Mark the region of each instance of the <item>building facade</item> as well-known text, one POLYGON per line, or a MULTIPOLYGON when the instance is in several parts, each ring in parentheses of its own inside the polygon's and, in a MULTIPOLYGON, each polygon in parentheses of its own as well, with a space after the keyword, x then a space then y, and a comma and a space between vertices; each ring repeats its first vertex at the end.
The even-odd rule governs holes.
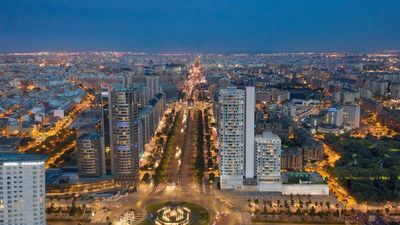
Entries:
POLYGON ((270 132, 265 132, 261 135, 257 135, 255 139, 256 165, 256 174, 260 190, 268 191, 280 191, 280 187, 281 173, 280 171, 281 167, 281 139, 277 135, 270 132))
POLYGON ((238 89, 234 87, 229 87, 226 89, 220 89, 218 97, 218 129, 220 145, 220 164, 221 186, 222 189, 237 189, 242 187, 244 179, 251 182, 255 177, 255 158, 254 143, 255 91, 255 87, 248 87, 244 90, 238 89))
POLYGON ((44 165, 46 158, 45 156, 29 154, 0 153, 0 224, 9 225, 21 224, 26 225, 42 225, 46 224, 45 215, 45 170, 44 165))
POLYGON ((147 101, 146 102, 154 97, 156 94, 161 92, 160 85, 160 77, 155 75, 147 75, 146 78, 146 89, 147 95, 146 96, 147 101))
POLYGON ((343 106, 343 124, 344 126, 352 129, 353 128, 358 128, 360 124, 360 106, 358 105, 347 105, 343 106))
POLYGON ((105 155, 103 150, 102 141, 101 135, 97 133, 89 133, 81 135, 77 140, 78 160, 78 171, 80 177, 97 177, 105 175, 106 171, 105 164, 105 155))
POLYGON ((218 95, 218 126, 219 142, 220 146, 219 155, 220 158, 219 163, 221 189, 235 189, 243 185, 244 167, 245 141, 245 136, 246 102, 246 95, 245 91, 232 87, 225 89, 220 89, 218 95))
POLYGON ((115 89, 109 92, 109 117, 110 137, 111 159, 111 171, 113 176, 116 181, 128 186, 135 185, 138 178, 139 162, 139 149, 138 128, 139 122, 137 98, 137 92, 133 89, 115 89))

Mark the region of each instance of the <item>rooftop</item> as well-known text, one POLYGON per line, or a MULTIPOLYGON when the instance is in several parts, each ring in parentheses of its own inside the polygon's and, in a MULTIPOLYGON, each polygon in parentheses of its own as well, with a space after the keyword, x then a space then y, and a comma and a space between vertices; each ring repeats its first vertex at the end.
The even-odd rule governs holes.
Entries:
POLYGON ((96 140, 100 138, 102 136, 98 133, 97 133, 91 132, 93 133, 89 133, 81 134, 83 135, 79 136, 79 139, 85 139, 96 140))
POLYGON ((9 153, 0 153, 0 164, 10 162, 25 162, 30 161, 28 162, 35 161, 44 161, 48 158, 46 156, 37 154, 27 154, 9 153))
POLYGON ((21 140, 21 138, 11 137, 12 138, 0 137, 0 145, 17 145, 21 140))
POLYGON ((326 184, 326 180, 325 182, 323 179, 318 173, 314 172, 285 172, 287 173, 282 173, 282 179, 283 183, 288 184, 326 184))

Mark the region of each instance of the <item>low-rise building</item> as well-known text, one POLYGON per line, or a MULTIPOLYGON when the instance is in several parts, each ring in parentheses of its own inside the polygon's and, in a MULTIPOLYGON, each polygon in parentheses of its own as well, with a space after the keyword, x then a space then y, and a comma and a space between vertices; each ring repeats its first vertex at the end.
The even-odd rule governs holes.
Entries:
POLYGON ((318 173, 312 172, 288 172, 286 173, 282 173, 282 194, 285 195, 329 195, 329 186, 327 182, 323 180, 323 179, 318 173))
POLYGON ((21 142, 21 138, 11 137, 12 138, 1 137, 0 140, 0 153, 3 152, 16 152, 19 147, 21 142))
POLYGON ((303 155, 302 150, 298 147, 292 147, 294 148, 289 148, 283 149, 281 157, 281 169, 284 170, 290 170, 288 171, 295 170, 299 170, 303 169, 303 155))

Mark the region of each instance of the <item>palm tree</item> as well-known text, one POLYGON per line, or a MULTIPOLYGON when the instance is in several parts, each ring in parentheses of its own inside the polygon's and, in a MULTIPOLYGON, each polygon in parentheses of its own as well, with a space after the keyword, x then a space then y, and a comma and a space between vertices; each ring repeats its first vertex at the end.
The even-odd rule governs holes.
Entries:
POLYGON ((326 202, 326 207, 328 208, 328 212, 330 212, 330 202, 328 202, 330 201, 326 202))
POLYGON ((281 201, 279 200, 277 200, 278 212, 279 214, 280 212, 280 205, 281 201))
POLYGON ((316 211, 314 206, 312 206, 310 211, 310 215, 315 216, 316 211))
POLYGON ((296 211, 296 215, 299 216, 301 215, 301 211, 299 207, 298 207, 296 211))
POLYGON ((289 205, 286 199, 284 202, 284 204, 285 208, 289 208, 289 205))

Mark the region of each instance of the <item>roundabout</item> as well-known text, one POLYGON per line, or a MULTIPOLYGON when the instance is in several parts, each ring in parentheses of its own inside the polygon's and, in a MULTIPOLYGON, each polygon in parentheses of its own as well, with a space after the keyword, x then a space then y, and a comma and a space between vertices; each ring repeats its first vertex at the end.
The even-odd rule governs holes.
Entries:
POLYGON ((175 201, 168 201, 164 202, 160 202, 152 204, 146 207, 147 216, 141 225, 153 224, 162 225, 206 225, 210 224, 210 215, 206 209, 199 205, 194 203, 189 202, 175 201))

